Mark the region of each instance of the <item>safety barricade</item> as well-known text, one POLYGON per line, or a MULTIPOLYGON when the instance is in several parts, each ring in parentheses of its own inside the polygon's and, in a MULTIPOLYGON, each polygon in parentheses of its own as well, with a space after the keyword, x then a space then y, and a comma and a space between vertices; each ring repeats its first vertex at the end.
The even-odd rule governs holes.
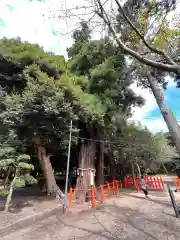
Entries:
MULTIPOLYGON (((164 182, 162 178, 163 177, 148 177, 144 178, 144 179, 148 189, 151 190, 158 190, 163 191, 164 189, 164 182)), ((139 176, 138 178, 129 178, 125 177, 124 180, 124 188, 135 189, 138 191, 139 191, 140 187, 140 180, 139 176)))
POLYGON ((125 177, 124 180, 124 185, 123 183, 125 189, 126 188, 135 188, 136 184, 135 180, 136 182, 136 179, 135 178, 127 177, 125 177))
POLYGON ((148 177, 144 179, 146 180, 145 181, 149 190, 158 190, 163 191, 164 189, 164 182, 162 177, 148 177))
MULTIPOLYGON (((105 199, 114 195, 118 195, 119 192, 122 188, 127 189, 136 189, 138 192, 140 189, 140 179, 138 178, 129 178, 125 177, 123 182, 115 180, 109 183, 100 185, 100 186, 89 188, 86 194, 88 196, 85 196, 86 198, 85 204, 82 204, 87 206, 87 208, 95 208, 97 204, 104 203, 105 199)), ((163 177, 147 177, 144 179, 146 184, 147 184, 148 190, 158 190, 163 191, 164 189, 164 182, 162 178, 163 177)), ((76 196, 79 195, 77 194, 83 195, 83 199, 84 197, 84 189, 76 189, 70 188, 68 198, 69 202, 68 207, 70 208, 78 204, 84 203, 79 197, 77 202, 76 196)), ((180 180, 178 180, 178 186, 176 182, 177 189, 179 189, 180 185, 180 180)))
POLYGON ((176 192, 180 190, 180 178, 177 177, 173 179, 174 185, 175 183, 175 187, 176 189, 175 190, 176 192))
MULTIPOLYGON (((86 203, 87 208, 96 208, 96 205, 104 202, 106 198, 110 197, 113 195, 117 195, 122 187, 122 182, 120 181, 114 180, 110 183, 104 184, 97 187, 93 187, 88 189, 88 195, 86 201, 83 205, 85 205, 86 203)), ((82 194, 83 189, 75 189, 71 188, 69 189, 68 200, 68 207, 70 208, 78 204, 81 204, 81 200, 77 201, 75 195, 80 194, 82 194)))

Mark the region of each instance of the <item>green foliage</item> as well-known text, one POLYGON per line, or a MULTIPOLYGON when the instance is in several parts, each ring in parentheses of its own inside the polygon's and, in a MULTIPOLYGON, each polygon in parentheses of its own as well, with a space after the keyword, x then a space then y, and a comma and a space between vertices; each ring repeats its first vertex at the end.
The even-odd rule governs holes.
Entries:
MULTIPOLYGON (((33 170, 33 166, 34 165, 23 162, 19 162, 17 166, 18 168, 28 170, 33 170)), ((20 157, 21 161, 25 159, 22 158, 22 154, 20 157)), ((18 158, 17 163, 19 160, 18 158)), ((27 159, 27 158, 28 157, 24 158, 27 159)))
POLYGON ((0 54, 7 58, 8 59, 14 61, 12 62, 20 63, 23 65, 30 65, 35 62, 43 65, 49 69, 49 68, 53 69, 57 69, 60 73, 65 71, 65 60, 63 56, 54 55, 52 52, 44 52, 43 48, 41 47, 37 44, 32 44, 28 42, 22 42, 20 38, 14 39, 7 39, 5 38, 0 40, 0 54))
POLYGON ((91 35, 91 32, 88 25, 85 21, 83 21, 79 24, 81 24, 81 29, 79 30, 74 31, 73 36, 74 41, 77 42, 80 40, 82 42, 86 42, 91 38, 90 33, 91 35))
POLYGON ((8 195, 8 190, 3 187, 4 188, 0 188, 0 196, 3 196, 4 197, 8 195))
MULTIPOLYGON (((25 163, 24 162, 26 162, 30 161, 30 156, 25 154, 22 154, 17 157, 17 162, 19 162, 19 164, 18 165, 22 163, 23 160, 23 163, 23 164, 27 164, 25 163)), ((31 166, 31 168, 32 168, 32 167, 31 166)))
MULTIPOLYGON (((20 169, 18 177, 13 183, 17 186, 22 186, 26 183, 35 181, 28 172, 34 167, 30 164, 30 155, 26 154, 26 150, 23 145, 31 146, 34 137, 40 138, 43 145, 46 149, 48 153, 57 153, 63 155, 67 150, 70 122, 73 119, 73 130, 77 130, 72 139, 72 148, 76 150, 76 155, 78 155, 76 145, 78 141, 79 134, 83 137, 87 138, 87 132, 96 129, 97 134, 94 138, 102 138, 121 143, 112 144, 110 148, 106 145, 105 151, 108 157, 116 152, 123 153, 123 158, 124 164, 130 166, 131 161, 136 161, 143 166, 150 167, 157 159, 156 138, 146 129, 126 122, 131 113, 132 106, 141 106, 144 100, 139 96, 129 87, 133 81, 127 74, 127 65, 124 56, 108 37, 97 41, 91 40, 89 28, 86 23, 82 23, 82 29, 74 32, 73 36, 75 41, 71 48, 68 49, 69 59, 67 64, 62 56, 56 56, 51 53, 44 52, 44 50, 37 45, 24 42, 19 39, 4 39, 0 41, 0 53, 3 57, 0 67, 3 74, 3 85, 5 89, 1 98, 0 115, 0 121, 6 129, 13 130, 6 140, 2 143, 0 154, 1 159, 0 163, 3 168, 11 167, 14 172, 16 168, 20 169), (13 131, 18 135, 18 138, 14 138, 13 131), (6 72, 10 80, 8 82, 5 73, 6 72), (85 126, 86 131, 81 125, 85 126)), ((62 162, 65 158, 60 158, 62 162)), ((110 158, 107 164, 110 164, 110 158)))
POLYGON ((16 177, 15 181, 13 183, 13 188, 22 188, 26 186, 24 178, 20 177, 16 177))
POLYGON ((36 70, 37 66, 41 71, 50 77, 54 77, 56 79, 60 79, 61 74, 66 71, 66 65, 64 57, 56 55, 50 52, 44 52, 43 48, 36 44, 31 44, 27 42, 21 42, 20 38, 14 39, 7 39, 5 38, 0 40, 0 50, 1 62, 0 66, 1 76, 1 85, 4 89, 5 92, 9 93, 15 91, 21 93, 26 86, 27 78, 27 73, 32 77, 36 78, 36 70))
POLYGON ((0 117, 3 122, 11 127, 16 129, 19 134, 21 133, 31 139, 34 136, 38 136, 45 140, 49 140, 58 139, 62 141, 68 132, 70 120, 74 120, 75 122, 79 119, 86 122, 93 121, 102 121, 103 117, 103 107, 96 97, 83 92, 79 85, 75 85, 76 79, 78 77, 72 77, 65 74, 61 77, 61 81, 57 81, 47 76, 45 81, 43 76, 38 74, 40 79, 35 80, 30 77, 27 81, 27 85, 22 94, 15 94, 8 95, 4 102, 6 110, 1 112, 0 117))
MULTIPOLYGON (((179 155, 175 154, 173 157, 171 164, 172 169, 175 170, 179 170, 180 168, 180 160, 179 155)), ((171 149, 175 149, 175 146, 173 141, 172 138, 169 133, 165 133, 164 136, 167 140, 167 141, 171 147, 171 149)))
POLYGON ((174 146, 171 146, 170 141, 163 135, 158 135, 158 133, 155 137, 155 141, 157 152, 156 150, 157 154, 157 161, 165 163, 172 163, 173 159, 177 158, 178 156, 178 155, 174 146))
MULTIPOLYGON (((92 122, 99 122, 100 125, 103 125, 103 120, 105 109, 102 103, 96 95, 90 94, 83 91, 86 87, 88 83, 86 78, 83 76, 76 76, 60 67, 66 65, 65 63, 61 64, 64 59, 58 56, 54 56, 53 54, 44 52, 43 49, 36 45, 20 41, 20 39, 12 39, 8 40, 0 40, 4 50, 2 50, 6 57, 16 62, 22 66, 21 73, 26 84, 25 85, 21 92, 15 91, 8 92, 2 101, 3 105, 0 114, 0 121, 11 129, 15 129, 18 135, 23 140, 25 137, 30 144, 35 136, 40 137, 43 143, 50 149, 55 148, 59 150, 59 145, 62 152, 66 149, 68 141, 67 141, 70 122, 73 119, 73 128, 78 127, 78 120, 89 124, 92 122), (61 73, 60 80, 48 73, 55 68, 61 73), (47 69, 42 68, 42 63, 47 69)), ((75 139, 73 143, 77 142, 75 139)))
POLYGON ((25 182, 26 185, 32 185, 37 183, 36 179, 27 172, 27 173, 24 174, 23 178, 25 182))
MULTIPOLYGON (((154 172, 158 171, 161 167, 161 165, 168 162, 169 163, 173 161, 173 159, 177 154, 174 147, 170 146, 169 141, 166 141, 166 137, 152 134, 149 130, 141 126, 141 124, 137 125, 133 123, 127 123, 129 124, 124 123, 120 119, 119 123, 121 123, 121 132, 119 132, 118 124, 116 128, 114 128, 111 134, 111 138, 114 143, 110 149, 111 153, 113 151, 114 156, 116 160, 116 164, 120 165, 121 168, 126 169, 127 173, 131 172, 132 168, 131 164, 138 164, 142 170, 143 169, 149 172, 154 172), (119 143, 117 140, 119 137, 119 143)), ((136 172, 137 174, 137 170, 135 167, 136 172)), ((113 123, 116 124, 116 122, 113 123)))
MULTIPOLYGON (((5 211, 7 211, 9 207, 9 205, 12 199, 12 195, 13 191, 16 188, 23 187, 27 184, 26 183, 24 176, 28 174, 33 168, 32 164, 29 164, 28 161, 30 160, 30 156, 22 152, 23 148, 22 149, 22 144, 15 133, 11 130, 8 135, 4 137, 4 141, 1 143, 0 148, 0 169, 3 169, 7 171, 7 175, 6 178, 11 181, 9 185, 8 186, 8 191, 7 193, 5 189, 4 195, 8 194, 7 195, 7 198, 5 207, 5 211), (10 179, 10 175, 14 176, 12 177, 14 178, 10 179)), ((8 181, 5 181, 4 184, 8 185, 8 181)), ((36 181, 35 178, 34 181, 36 181)))
POLYGON ((21 142, 16 135, 11 131, 7 137, 5 137, 4 141, 0 146, 0 168, 6 169, 6 170, 10 169, 11 170, 9 174, 14 174, 17 170, 18 174, 22 175, 24 174, 31 171, 33 169, 33 165, 31 164, 29 164, 30 158, 30 156, 22 152, 23 148, 21 148, 21 142))
POLYGON ((127 124, 127 119, 130 115, 132 106, 141 105, 143 104, 143 99, 135 94, 129 87, 133 81, 133 78, 128 78, 127 71, 127 66, 123 55, 116 47, 111 40, 107 38, 96 41, 92 40, 87 37, 85 41, 81 41, 81 38, 76 40, 72 47, 68 51, 70 59, 68 65, 69 69, 79 76, 85 76, 88 80, 88 85, 86 91, 99 97, 105 108, 104 123, 104 127, 99 129, 101 137, 106 138, 111 141, 118 142, 117 144, 106 144, 106 151, 109 157, 109 161, 117 160, 118 156, 122 156, 118 163, 121 164, 122 158, 124 159, 123 164, 130 166, 133 161, 138 162, 139 164, 150 168, 153 164, 157 165, 155 161, 156 159, 155 142, 152 135, 148 130, 133 124, 127 124), (110 159, 113 154, 116 159, 110 159), (117 154, 118 151, 121 154, 117 154))
MULTIPOLYGON (((136 0, 137 1, 128 0, 123 4, 123 8, 124 12, 131 22, 136 29, 141 35, 145 40, 147 44, 144 43, 144 42, 137 33, 132 27, 125 18, 120 9, 116 17, 117 21, 115 27, 117 32, 118 32, 126 46, 136 51, 144 57, 156 61, 162 61, 166 64, 168 61, 163 53, 163 52, 167 55, 172 57, 173 61, 179 54, 180 44, 180 30, 178 5, 176 1, 166 0, 146 0, 148 1, 136 0), (158 50, 162 52, 162 54, 157 54, 158 50), (152 49, 156 49, 156 51, 152 49), (149 45, 150 47, 146 46, 149 45)), ((146 76, 144 76, 143 71, 143 66, 139 62, 132 59, 132 61, 130 75, 131 78, 138 81, 138 83, 144 87, 149 87, 146 76)), ((158 70, 154 73, 158 83, 162 84, 162 88, 166 89, 167 85, 165 78, 169 73, 158 70)), ((177 87, 178 85, 178 80, 179 76, 172 76, 177 78, 177 87)))
POLYGON ((154 37, 153 44, 154 45, 160 49, 161 49, 167 52, 174 54, 174 51, 176 51, 176 48, 179 47, 180 34, 180 30, 179 23, 177 22, 172 25, 172 21, 164 20, 164 21, 160 26, 160 28, 157 35, 154 37))
MULTIPOLYGON (((26 161, 30 160, 30 156, 25 154, 21 154, 15 151, 17 150, 13 148, 7 146, 7 147, 2 145, 0 149, 0 167, 4 168, 5 167, 10 167, 10 166, 14 167, 18 167, 24 169, 22 164, 25 160, 26 161)), ((26 164, 28 163, 23 163, 26 164)))
POLYGON ((131 109, 132 106, 139 105, 139 106, 143 104, 143 99, 135 94, 129 87, 132 82, 126 75, 126 65, 124 57, 114 45, 112 41, 108 38, 97 40, 91 40, 89 36, 89 31, 84 31, 83 26, 76 35, 76 30, 75 32, 76 38, 74 43, 72 47, 68 49, 68 55, 70 59, 68 65, 69 69, 78 76, 85 76, 88 80, 88 84, 84 88, 87 92, 92 94, 98 97, 103 104, 105 113, 104 117, 105 127, 104 131, 110 124, 111 119, 117 111, 126 118, 127 115, 130 115, 131 109), (85 36, 82 38, 81 36, 85 36))

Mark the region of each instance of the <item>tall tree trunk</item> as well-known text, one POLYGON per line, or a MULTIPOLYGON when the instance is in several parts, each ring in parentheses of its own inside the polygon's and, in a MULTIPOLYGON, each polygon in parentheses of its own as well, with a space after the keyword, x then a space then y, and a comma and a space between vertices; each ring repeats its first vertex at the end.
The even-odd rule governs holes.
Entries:
POLYGON ((115 161, 113 151, 111 148, 111 145, 109 148, 109 159, 110 173, 110 177, 111 181, 115 179, 116 177, 116 166, 117 168, 115 161))
POLYGON ((164 170, 166 174, 168 174, 168 170, 167 170, 165 165, 163 161, 163 159, 161 162, 163 169, 164 170))
POLYGON ((10 203, 12 199, 12 197, 14 186, 17 176, 18 172, 18 168, 16 168, 13 180, 11 182, 9 191, 6 202, 4 211, 7 212, 9 208, 10 203))
POLYGON ((36 149, 37 155, 41 168, 42 169, 46 184, 46 187, 47 195, 51 195, 57 198, 63 198, 64 195, 57 185, 56 182, 52 167, 50 160, 50 156, 52 155, 46 153, 46 149, 45 148, 41 143, 40 139, 36 139, 36 149))
POLYGON ((172 138, 177 150, 180 156, 180 128, 175 117, 173 115, 170 109, 166 103, 164 99, 164 95, 161 89, 160 89, 156 80, 152 75, 153 74, 148 73, 147 76, 148 81, 152 90, 154 96, 159 107, 163 117, 166 123, 172 138))
POLYGON ((119 151, 119 160, 118 167, 117 171, 120 176, 120 180, 123 181, 124 177, 124 164, 125 160, 124 155, 122 147, 119 151))
POLYGON ((102 141, 99 145, 99 152, 97 162, 96 180, 96 185, 99 186, 100 184, 104 184, 104 144, 102 141))
POLYGON ((86 198, 86 197, 89 193, 88 191, 90 187, 91 183, 90 175, 92 171, 95 171, 95 161, 96 147, 95 142, 91 141, 84 141, 81 145, 80 149, 79 158, 79 164, 77 180, 76 187, 75 195, 76 199, 80 201, 80 202, 84 202, 86 198))
POLYGON ((6 177, 4 181, 4 187, 5 189, 8 182, 11 171, 11 167, 8 167, 7 174, 6 172, 6 177))

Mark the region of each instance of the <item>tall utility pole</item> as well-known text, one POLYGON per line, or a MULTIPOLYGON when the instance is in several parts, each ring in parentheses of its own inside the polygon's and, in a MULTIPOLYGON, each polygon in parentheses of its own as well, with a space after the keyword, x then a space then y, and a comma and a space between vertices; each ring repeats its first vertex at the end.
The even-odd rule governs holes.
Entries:
POLYGON ((152 91, 158 105, 164 119, 167 125, 169 131, 171 135, 173 141, 176 147, 176 149, 179 155, 180 155, 180 128, 176 119, 173 115, 170 109, 166 103, 164 99, 164 95, 161 89, 160 89, 156 80, 149 72, 147 75, 147 78, 150 85, 150 87, 152 91))
POLYGON ((70 159, 71 147, 71 143, 72 127, 72 119, 70 125, 69 140, 68 152, 67 161, 66 175, 65 190, 64 202, 63 207, 63 213, 66 213, 67 208, 68 194, 68 183, 69 171, 70 159))

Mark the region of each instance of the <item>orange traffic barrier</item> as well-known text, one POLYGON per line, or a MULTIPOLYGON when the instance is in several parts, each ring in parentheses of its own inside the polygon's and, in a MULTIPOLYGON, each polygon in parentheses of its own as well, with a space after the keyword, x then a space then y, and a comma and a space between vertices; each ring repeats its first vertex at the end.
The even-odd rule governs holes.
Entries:
POLYGON ((92 208, 95 208, 96 206, 95 198, 95 194, 94 187, 92 187, 91 192, 91 198, 92 204, 92 208))
POLYGON ((157 177, 157 181, 159 186, 159 188, 162 192, 164 188, 164 184, 163 181, 161 177, 159 177, 161 178, 157 177))
MULTIPOLYGON (((135 189, 138 191, 140 190, 139 185, 140 187, 140 179, 138 178, 131 178, 125 177, 123 182, 121 181, 114 180, 110 183, 104 184, 97 187, 93 187, 88 189, 86 196, 86 201, 81 201, 81 196, 82 196, 81 192, 84 193, 85 189, 73 189, 72 186, 69 190, 69 197, 68 195, 69 205, 68 203, 69 209, 72 205, 73 204, 77 204, 82 203, 87 204, 88 209, 89 207, 96 208, 96 204, 104 202, 106 197, 110 197, 113 193, 114 195, 120 192, 118 191, 123 187, 135 189)), ((164 182, 162 178, 163 177, 148 177, 144 179, 148 186, 148 189, 154 189, 163 191, 164 187, 164 182)), ((175 180, 176 187, 179 191, 180 185, 180 179, 175 180)))
POLYGON ((107 184, 108 190, 108 196, 112 195, 110 193, 110 184, 109 183, 107 184))
POLYGON ((128 177, 130 178, 125 177, 124 180, 124 188, 129 188, 136 189, 136 179, 132 178, 128 177))
POLYGON ((176 187, 176 191, 180 190, 180 180, 177 176, 174 180, 174 182, 176 187))
POLYGON ((160 182, 158 177, 155 179, 157 179, 157 183, 158 189, 162 190, 160 182))
POLYGON ((124 187, 123 186, 122 181, 120 181, 120 188, 124 187))
POLYGON ((163 190, 164 188, 164 182, 162 178, 163 177, 160 177, 160 181, 162 188, 163 190))
POLYGON ((120 192, 119 191, 118 181, 116 181, 116 193, 120 192))
POLYGON ((164 189, 164 183, 162 177, 158 178, 160 177, 151 177, 147 179, 147 181, 148 189, 152 189, 152 190, 154 189, 163 191, 164 189))
POLYGON ((151 187, 153 190, 155 187, 154 182, 152 177, 150 177, 150 182, 148 182, 150 188, 151 187))
POLYGON ((69 207, 73 206, 72 205, 72 197, 73 199, 72 192, 73 194, 72 186, 69 191, 69 207))
POLYGON ((109 197, 113 194, 111 193, 116 194, 119 192, 119 187, 121 190, 122 186, 122 182, 120 181, 114 180, 110 183, 104 184, 97 187, 93 187, 88 189, 88 192, 86 195, 86 199, 84 203, 83 196, 84 195, 80 193, 82 193, 87 192, 87 188, 86 190, 82 188, 80 189, 74 188, 73 190, 72 186, 69 190, 68 199, 68 203, 69 201, 68 207, 71 208, 74 204, 78 206, 77 204, 86 204, 83 206, 87 206, 87 208, 91 207, 92 208, 96 208, 96 204, 103 203, 106 197, 109 197), (96 188, 96 192, 95 190, 96 188))
POLYGON ((112 192, 114 195, 115 191, 115 181, 113 179, 112 186, 112 192))
POLYGON ((125 176, 124 181, 124 188, 127 188, 127 178, 125 176))
POLYGON ((158 187, 157 182, 155 177, 154 176, 153 181, 154 181, 156 190, 158 189, 158 187))
MULTIPOLYGON (((147 184, 149 190, 155 190, 153 189, 158 190, 159 190, 163 191, 164 189, 164 182, 162 178, 163 177, 147 177, 144 179, 146 184, 147 184)), ((140 181, 140 180, 138 177, 137 179, 131 178, 127 178, 127 176, 124 180, 124 187, 126 188, 137 189, 135 190, 139 191, 140 181)))

